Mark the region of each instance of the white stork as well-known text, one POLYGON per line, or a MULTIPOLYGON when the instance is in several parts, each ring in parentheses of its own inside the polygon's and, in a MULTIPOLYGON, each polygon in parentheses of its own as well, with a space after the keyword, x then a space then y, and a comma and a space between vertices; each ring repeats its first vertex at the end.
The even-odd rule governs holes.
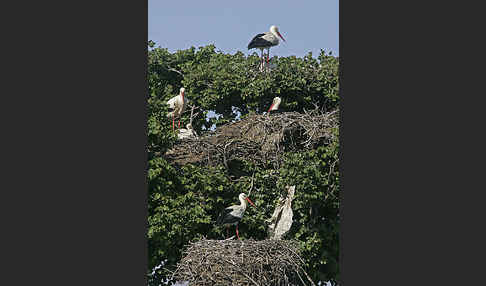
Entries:
POLYGON ((252 206, 257 207, 253 203, 244 192, 239 194, 240 205, 233 205, 224 209, 220 215, 217 220, 217 225, 226 225, 228 230, 230 225, 236 225, 236 235, 240 240, 238 230, 238 224, 242 218, 244 214, 247 207, 247 202, 249 202, 252 206))
POLYGON ((184 87, 180 87, 180 94, 170 99, 167 103, 169 105, 169 109, 173 110, 168 113, 167 117, 170 118, 172 117, 173 127, 173 132, 175 129, 175 117, 179 118, 178 128, 180 128, 180 118, 183 112, 185 111, 187 103, 187 99, 184 98, 184 95, 185 91, 184 87))
POLYGON ((269 111, 278 110, 279 106, 281 102, 281 98, 279 97, 275 97, 273 100, 273 101, 267 113, 269 114, 271 112, 269 111))
POLYGON ((262 66, 263 64, 263 53, 264 49, 268 49, 267 58, 267 64, 269 61, 269 52, 270 48, 279 44, 279 36, 284 42, 285 40, 281 34, 279 32, 279 28, 274 25, 272 25, 269 32, 259 34, 254 37, 248 45, 248 50, 249 50, 253 48, 257 48, 261 50, 262 54, 262 66))
POLYGON ((180 139, 191 138, 196 138, 198 137, 196 132, 195 131, 192 127, 192 124, 188 123, 186 126, 186 129, 183 128, 179 130, 178 138, 180 139))

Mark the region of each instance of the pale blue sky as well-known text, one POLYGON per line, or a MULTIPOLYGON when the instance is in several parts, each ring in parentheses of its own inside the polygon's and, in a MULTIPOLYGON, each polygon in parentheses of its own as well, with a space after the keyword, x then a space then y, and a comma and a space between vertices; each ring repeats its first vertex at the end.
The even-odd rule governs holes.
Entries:
POLYGON ((256 34, 268 31, 271 25, 276 25, 287 42, 280 41, 279 45, 270 49, 270 55, 287 56, 293 55, 301 57, 311 51, 316 57, 322 49, 335 55, 339 55, 339 0, 295 0, 267 1, 263 0, 231 1, 214 0, 200 1, 174 0, 169 1, 157 0, 148 0, 148 39, 155 41, 157 47, 167 48, 172 52, 177 50, 214 44, 218 50, 232 54, 239 50, 246 54, 251 54, 254 50, 247 51, 247 45, 256 34))

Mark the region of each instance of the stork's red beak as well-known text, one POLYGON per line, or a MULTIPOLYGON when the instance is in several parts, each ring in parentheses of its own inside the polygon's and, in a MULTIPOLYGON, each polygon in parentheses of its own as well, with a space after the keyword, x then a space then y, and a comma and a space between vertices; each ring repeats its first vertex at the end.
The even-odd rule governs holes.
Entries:
POLYGON ((284 42, 286 42, 286 41, 281 34, 277 31, 277 33, 284 42))
POLYGON ((270 112, 274 105, 273 102, 272 104, 267 112, 270 112))
POLYGON ((247 197, 246 199, 252 206, 256 207, 252 201, 247 197))

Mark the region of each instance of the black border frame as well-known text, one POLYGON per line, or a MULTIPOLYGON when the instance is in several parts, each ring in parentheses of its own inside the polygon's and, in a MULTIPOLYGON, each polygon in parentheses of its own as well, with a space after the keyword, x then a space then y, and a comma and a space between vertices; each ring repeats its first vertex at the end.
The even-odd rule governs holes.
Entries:
MULTIPOLYGON (((44 283, 51 285, 142 285, 147 282, 146 197, 146 111, 147 1, 66 3, 60 1, 54 5, 50 3, 22 3, 4 10, 17 25, 5 25, 2 67, 8 71, 2 85, 2 162, 4 166, 0 189, 4 191, 2 223, 3 259, 9 262, 3 272, 1 285, 44 283)), ((472 273, 482 262, 472 264, 466 254, 477 251, 469 239, 482 236, 462 236, 461 227, 472 227, 474 217, 469 209, 483 200, 468 201, 469 195, 466 191, 480 192, 482 183, 470 179, 482 169, 468 164, 483 148, 480 140, 474 140, 478 148, 463 139, 463 134, 481 134, 482 124, 470 118, 482 113, 480 105, 471 102, 482 90, 482 86, 473 86, 470 79, 479 77, 467 65, 478 61, 469 57, 473 50, 462 46, 465 34, 474 33, 474 11, 464 13, 456 6, 438 6, 421 1, 413 3, 340 1, 341 189, 340 285, 398 285, 467 283, 476 278, 472 273)), ((482 25, 477 25, 477 35, 481 35, 482 25)))

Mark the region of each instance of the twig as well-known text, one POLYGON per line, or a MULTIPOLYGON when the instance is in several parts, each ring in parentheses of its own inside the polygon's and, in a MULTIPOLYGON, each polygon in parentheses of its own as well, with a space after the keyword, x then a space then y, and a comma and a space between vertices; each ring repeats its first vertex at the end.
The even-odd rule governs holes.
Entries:
POLYGON ((226 168, 229 169, 227 164, 226 153, 226 148, 234 142, 231 139, 229 143, 228 141, 228 143, 224 145, 223 152, 223 160, 224 160, 223 162, 226 168))
POLYGON ((192 127, 193 115, 195 107, 193 104, 191 108, 190 123, 192 127))
POLYGON ((169 66, 166 68, 170 71, 176 72, 177 73, 184 77, 183 73, 169 66))
POLYGON ((252 175, 251 180, 251 184, 248 192, 248 196, 250 196, 251 193, 254 185, 254 177, 256 169, 256 166, 255 168, 252 175))
POLYGON ((329 182, 331 174, 333 173, 335 164, 339 161, 338 160, 337 158, 332 164, 330 168, 330 169, 327 180, 329 181, 327 182, 329 182))
POLYGON ((259 284, 257 283, 249 276, 239 268, 237 264, 230 260, 229 261, 225 259, 225 261, 230 263, 235 266, 236 270, 237 270, 242 274, 256 285, 259 286, 259 284))

